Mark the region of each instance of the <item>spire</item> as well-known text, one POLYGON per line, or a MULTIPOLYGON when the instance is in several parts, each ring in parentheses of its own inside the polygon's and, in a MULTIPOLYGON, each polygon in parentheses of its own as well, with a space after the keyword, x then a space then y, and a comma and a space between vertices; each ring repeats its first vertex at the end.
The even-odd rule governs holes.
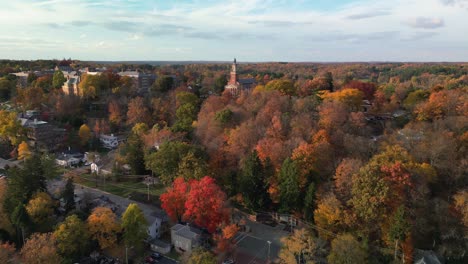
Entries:
POLYGON ((236 64, 236 58, 234 58, 234 64, 236 64))

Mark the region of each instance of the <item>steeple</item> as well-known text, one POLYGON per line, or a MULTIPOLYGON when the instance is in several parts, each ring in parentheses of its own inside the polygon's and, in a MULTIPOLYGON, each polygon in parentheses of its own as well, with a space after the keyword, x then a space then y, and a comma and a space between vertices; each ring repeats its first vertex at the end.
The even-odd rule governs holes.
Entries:
POLYGON ((234 58, 234 62, 233 62, 230 74, 230 77, 229 84, 236 84, 238 80, 237 73, 237 67, 236 58, 234 58))

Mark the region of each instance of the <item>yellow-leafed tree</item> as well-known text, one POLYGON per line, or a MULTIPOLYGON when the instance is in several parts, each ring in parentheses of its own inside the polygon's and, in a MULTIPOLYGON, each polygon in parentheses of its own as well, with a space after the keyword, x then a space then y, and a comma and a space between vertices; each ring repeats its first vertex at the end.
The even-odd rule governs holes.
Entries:
POLYGON ((19 160, 23 160, 29 158, 32 154, 31 150, 29 148, 28 144, 24 141, 23 141, 19 144, 18 149, 18 158, 19 160))
POLYGON ((52 220, 51 217, 54 212, 54 203, 51 197, 47 193, 43 192, 38 192, 40 193, 35 194, 32 198, 28 203, 26 207, 26 211, 31 218, 33 222, 37 225, 38 230, 43 231, 46 229, 50 228, 50 224, 52 220))
POLYGON ((98 207, 93 210, 92 214, 88 217, 87 222, 88 230, 92 238, 98 242, 101 249, 111 248, 116 245, 118 233, 121 231, 120 225, 118 224, 116 215, 111 209, 103 207, 98 207))
POLYGON ((91 131, 89 127, 85 124, 84 124, 80 127, 79 131, 79 135, 81 142, 82 145, 86 145, 89 141, 91 137, 91 131))

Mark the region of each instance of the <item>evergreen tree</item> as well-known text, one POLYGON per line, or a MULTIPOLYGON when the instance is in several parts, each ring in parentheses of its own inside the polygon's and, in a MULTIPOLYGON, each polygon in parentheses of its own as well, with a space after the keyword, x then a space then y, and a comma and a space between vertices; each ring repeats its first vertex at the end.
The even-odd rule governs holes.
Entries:
POLYGON ((247 156, 243 164, 241 172, 239 181, 240 191, 243 195, 244 201, 247 207, 254 210, 264 209, 269 203, 268 186, 267 187, 266 171, 261 161, 258 156, 257 151, 254 150, 251 154, 247 156))
POLYGON ((67 213, 74 209, 75 209, 74 188, 73 182, 72 178, 68 178, 66 183, 65 188, 62 194, 62 197, 64 201, 64 206, 66 214, 67 213))
POLYGON ((316 188, 315 190, 315 185, 313 182, 309 184, 305 197, 304 202, 304 216, 307 221, 312 221, 314 218, 313 213, 315 209, 315 196, 316 188))
POLYGON ((25 239, 25 230, 30 224, 30 220, 24 205, 20 203, 15 208, 11 215, 11 220, 12 224, 16 227, 19 232, 16 233, 22 238, 18 239, 18 241, 21 241, 24 245, 25 239))
POLYGON ((298 179, 299 181, 299 172, 297 164, 288 157, 283 163, 280 171, 279 178, 280 205, 280 212, 289 212, 293 210, 297 209, 300 201, 300 189, 298 179))

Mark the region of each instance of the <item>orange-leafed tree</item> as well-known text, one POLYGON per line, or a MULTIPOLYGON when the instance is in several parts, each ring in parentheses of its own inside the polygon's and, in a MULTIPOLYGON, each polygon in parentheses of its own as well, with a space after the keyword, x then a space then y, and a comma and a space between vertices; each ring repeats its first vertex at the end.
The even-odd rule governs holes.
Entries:
POLYGON ((231 224, 229 225, 228 225, 223 228, 221 233, 214 236, 216 243, 217 241, 217 246, 216 250, 221 253, 222 252, 227 252, 232 250, 234 246, 232 240, 238 232, 239 231, 239 227, 235 224, 231 224))
POLYGON ((0 263, 8 264, 9 263, 17 263, 15 259, 15 248, 14 244, 11 244, 7 242, 3 243, 4 242, 0 241, 0 263))
POLYGON ((145 123, 149 125, 150 125, 151 120, 151 116, 148 108, 145 103, 144 99, 141 97, 136 97, 130 101, 128 105, 127 118, 127 123, 133 125, 137 123, 145 123))
POLYGON ((21 251, 20 254, 23 263, 33 264, 52 263, 62 263, 62 257, 58 254, 57 241, 52 233, 34 233, 26 242, 21 251))
POLYGON ((228 213, 226 207, 226 195, 211 177, 205 176, 200 181, 192 180, 190 183, 190 192, 188 193, 187 200, 185 203, 185 211, 184 218, 189 221, 193 221, 197 225, 206 229, 211 233, 215 232, 216 228, 222 223, 227 222, 228 218, 228 213))
POLYGON ((112 124, 119 125, 122 121, 123 119, 122 114, 122 110, 117 100, 110 100, 108 104, 109 120, 112 124))
POLYGON ((110 209, 105 207, 98 207, 93 210, 92 214, 88 217, 87 222, 87 226, 91 236, 94 239, 98 242, 101 249, 111 248, 117 244, 117 238, 118 234, 121 230, 119 223, 117 221, 117 217, 114 212, 110 209))
POLYGON ((172 187, 168 188, 166 192, 160 196, 161 206, 166 212, 172 220, 177 221, 181 221, 185 211, 185 205, 189 189, 189 184, 181 177, 174 179, 172 187))

